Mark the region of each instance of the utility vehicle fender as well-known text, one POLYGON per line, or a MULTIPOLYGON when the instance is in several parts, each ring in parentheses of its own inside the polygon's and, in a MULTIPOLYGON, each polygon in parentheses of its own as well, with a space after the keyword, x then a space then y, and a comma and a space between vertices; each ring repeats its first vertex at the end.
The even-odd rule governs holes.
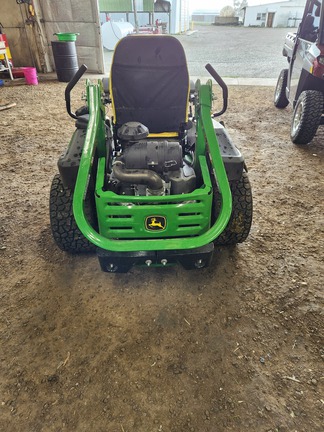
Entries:
POLYGON ((289 63, 292 57, 294 47, 296 40, 296 33, 290 32, 286 35, 282 52, 283 56, 287 57, 289 63))

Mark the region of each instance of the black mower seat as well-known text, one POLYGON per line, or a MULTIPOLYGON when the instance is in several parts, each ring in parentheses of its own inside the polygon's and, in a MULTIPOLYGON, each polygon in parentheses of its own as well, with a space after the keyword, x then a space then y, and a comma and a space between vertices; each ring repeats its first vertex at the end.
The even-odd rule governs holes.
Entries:
POLYGON ((132 121, 137 121, 148 127, 151 136, 157 134, 166 133, 172 135, 178 134, 181 124, 188 122, 189 77, 185 55, 182 45, 176 38, 166 35, 131 35, 120 40, 116 47, 111 67, 110 82, 110 92, 114 114, 114 121, 118 128, 123 124, 132 121))

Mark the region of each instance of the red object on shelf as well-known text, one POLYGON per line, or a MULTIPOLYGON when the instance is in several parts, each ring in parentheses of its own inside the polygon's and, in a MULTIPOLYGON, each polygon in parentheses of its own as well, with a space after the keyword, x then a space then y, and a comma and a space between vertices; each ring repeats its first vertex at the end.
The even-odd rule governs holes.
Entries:
POLYGON ((25 68, 22 67, 13 67, 12 69, 12 73, 14 78, 23 78, 25 77, 23 69, 25 68))

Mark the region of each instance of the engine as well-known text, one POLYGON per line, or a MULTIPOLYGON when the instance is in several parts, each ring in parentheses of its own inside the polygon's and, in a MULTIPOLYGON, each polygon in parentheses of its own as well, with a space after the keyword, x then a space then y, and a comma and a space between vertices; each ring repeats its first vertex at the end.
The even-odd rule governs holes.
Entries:
POLYGON ((147 139, 149 133, 147 128, 143 125, 137 122, 128 122, 118 130, 119 146, 113 159, 111 172, 108 184, 108 189, 112 190, 116 193, 126 195, 157 195, 155 196, 180 194, 192 192, 195 188, 196 184, 196 175, 194 170, 183 156, 183 150, 181 145, 176 141, 169 141, 162 139, 157 139, 153 140, 147 139))

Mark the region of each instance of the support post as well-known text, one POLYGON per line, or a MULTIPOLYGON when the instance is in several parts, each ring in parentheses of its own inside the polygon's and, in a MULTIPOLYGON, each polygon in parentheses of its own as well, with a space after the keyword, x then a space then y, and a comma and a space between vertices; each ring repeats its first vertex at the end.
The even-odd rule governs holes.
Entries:
POLYGON ((133 0, 133 8, 134 14, 135 28, 137 35, 139 32, 139 28, 138 24, 137 13, 136 0, 133 0))

